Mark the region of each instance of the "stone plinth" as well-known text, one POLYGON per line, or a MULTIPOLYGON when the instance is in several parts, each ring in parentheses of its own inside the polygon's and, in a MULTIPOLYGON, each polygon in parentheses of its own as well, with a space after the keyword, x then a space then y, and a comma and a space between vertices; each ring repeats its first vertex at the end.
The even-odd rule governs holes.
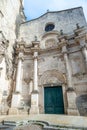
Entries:
POLYGON ((10 108, 9 111, 9 115, 18 115, 19 114, 19 110, 16 108, 10 108))
POLYGON ((12 98, 12 102, 11 107, 18 108, 20 104, 21 97, 20 93, 14 93, 12 98))
POLYGON ((34 91, 31 96, 31 103, 30 114, 39 114, 39 109, 38 102, 39 96, 38 92, 36 92, 34 91))
POLYGON ((70 90, 72 91, 68 90, 67 93, 68 109, 67 110, 68 115, 79 115, 79 114, 76 104, 76 92, 75 94, 74 90, 70 90))

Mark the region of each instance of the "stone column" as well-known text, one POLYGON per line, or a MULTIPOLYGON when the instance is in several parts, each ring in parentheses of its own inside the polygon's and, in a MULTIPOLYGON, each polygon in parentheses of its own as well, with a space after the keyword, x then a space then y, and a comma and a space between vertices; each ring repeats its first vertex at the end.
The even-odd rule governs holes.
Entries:
POLYGON ((72 75, 71 77, 72 73, 71 75, 71 69, 68 57, 66 46, 63 46, 62 50, 64 55, 64 59, 66 66, 67 78, 68 88, 73 89, 72 86, 72 75))
POLYGON ((62 51, 64 56, 64 60, 66 65, 66 69, 67 81, 68 88, 67 89, 67 100, 68 104, 67 113, 70 115, 78 115, 79 114, 76 106, 76 94, 73 88, 72 81, 72 76, 70 64, 67 52, 67 49, 65 45, 62 47, 62 51))
POLYGON ((12 98, 12 102, 11 106, 13 107, 17 107, 16 108, 20 106, 21 96, 22 83, 21 79, 22 80, 21 78, 22 74, 22 60, 23 54, 24 53, 20 52, 18 58, 17 72, 16 79, 16 84, 15 91, 12 98))
POLYGON ((34 76, 33 82, 34 80, 33 85, 34 85, 33 90, 31 96, 31 103, 30 114, 39 114, 39 98, 38 85, 38 51, 39 45, 38 47, 39 43, 40 42, 36 41, 32 43, 34 44, 34 46, 33 50, 34 54, 33 52, 34 62, 34 74, 33 78, 34 76))
POLYGON ((17 70, 16 83, 15 93, 16 92, 21 92, 21 77, 22 65, 22 56, 21 58, 19 53, 19 55, 18 63, 17 70))
POLYGON ((34 52, 34 91, 38 91, 38 52, 34 52))

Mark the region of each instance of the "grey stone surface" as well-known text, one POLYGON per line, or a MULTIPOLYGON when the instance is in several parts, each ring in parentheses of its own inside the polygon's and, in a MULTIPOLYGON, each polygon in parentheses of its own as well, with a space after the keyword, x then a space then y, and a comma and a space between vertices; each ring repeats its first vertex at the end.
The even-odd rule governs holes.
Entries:
MULTIPOLYGON (((80 26, 85 26, 86 24, 85 18, 83 14, 83 9, 81 8, 78 8, 74 9, 66 10, 64 11, 48 12, 40 17, 34 20, 29 21, 22 24, 20 28, 20 33, 19 38, 21 38, 22 37, 27 44, 31 44, 32 43, 30 42, 34 40, 34 36, 37 36, 37 38, 40 42, 41 40, 41 39, 46 32, 45 31, 45 26, 49 23, 54 23, 55 27, 54 30, 55 32, 55 30, 58 31, 59 34, 61 29, 62 31, 63 29, 64 34, 71 33, 72 33, 75 28, 76 30, 76 25, 78 22, 80 26)), ((42 45, 41 46, 42 48, 42 45)))
MULTIPOLYGON (((57 86, 61 86, 62 88, 64 107, 64 114, 79 115, 87 115, 86 105, 87 107, 86 96, 85 98, 81 95, 86 95, 87 91, 87 26, 82 7, 78 7, 76 8, 59 11, 52 12, 48 12, 36 19, 29 21, 25 21, 25 17, 23 11, 22 0, 14 0, 16 1, 10 0, 4 0, 0 2, 0 87, 0 101, 1 107, 3 103, 3 93, 6 92, 6 98, 7 108, 14 107, 9 109, 11 114, 28 114, 31 109, 35 111, 37 107, 39 113, 45 113, 44 101, 45 103, 44 96, 44 87, 50 86, 51 87, 57 86), (32 101, 31 100, 32 91, 37 88, 38 94, 38 98, 32 101), (54 29, 50 31, 46 32, 45 27, 50 24, 54 24, 54 29), (19 94, 21 98, 14 98, 14 94, 15 92, 19 94), (31 107, 34 102, 38 106, 31 107), (20 106, 23 102, 24 106, 20 106), (23 107, 23 110, 20 110, 20 108, 23 107), (37 53, 37 55, 33 54, 37 53), (20 60, 20 65, 19 63, 20 60), (31 84, 32 81, 32 86, 31 84)), ((7 111, 6 106, 2 109, 5 110, 4 115, 7 111)))

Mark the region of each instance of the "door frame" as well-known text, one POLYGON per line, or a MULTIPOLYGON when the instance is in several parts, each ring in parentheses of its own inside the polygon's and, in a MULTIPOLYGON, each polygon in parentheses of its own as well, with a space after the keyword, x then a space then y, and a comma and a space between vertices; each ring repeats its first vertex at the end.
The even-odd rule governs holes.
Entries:
POLYGON ((64 114, 67 114, 67 104, 66 95, 65 88, 65 84, 46 84, 44 85, 43 86, 43 108, 44 112, 42 113, 45 113, 45 108, 44 95, 44 88, 46 87, 50 87, 61 86, 62 88, 63 101, 64 105, 64 114))

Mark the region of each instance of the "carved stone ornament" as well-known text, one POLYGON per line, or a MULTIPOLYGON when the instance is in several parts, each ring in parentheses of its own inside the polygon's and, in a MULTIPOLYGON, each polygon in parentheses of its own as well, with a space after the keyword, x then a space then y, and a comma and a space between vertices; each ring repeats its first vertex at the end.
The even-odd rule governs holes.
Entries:
POLYGON ((51 83, 55 84, 57 84, 60 83, 58 84, 66 83, 66 79, 65 75, 60 72, 57 70, 47 70, 49 71, 44 72, 41 77, 40 80, 40 85, 47 84, 53 84, 51 83))
POLYGON ((57 46, 57 43, 55 39, 48 39, 47 41, 46 39, 45 46, 47 48, 52 48, 57 46))
POLYGON ((0 58, 1 56, 0 61, 3 57, 4 55, 5 59, 6 65, 6 70, 7 78, 11 77, 12 75, 12 62, 11 58, 10 58, 7 50, 9 41, 7 40, 6 39, 3 33, 1 31, 0 34, 0 58))
POLYGON ((0 32, 0 55, 4 55, 6 50, 8 46, 8 42, 5 38, 5 37, 1 31, 0 32))
POLYGON ((6 68, 6 72, 8 80, 10 77, 11 79, 12 73, 12 61, 9 57, 8 55, 5 55, 6 68))
POLYGON ((6 40, 4 35, 0 30, 0 64, 2 62, 3 58, 4 57, 5 57, 6 67, 6 72, 7 70, 6 74, 8 75, 10 74, 7 74, 12 72, 12 63, 10 59, 9 58, 7 50, 8 45, 9 41, 6 40))

